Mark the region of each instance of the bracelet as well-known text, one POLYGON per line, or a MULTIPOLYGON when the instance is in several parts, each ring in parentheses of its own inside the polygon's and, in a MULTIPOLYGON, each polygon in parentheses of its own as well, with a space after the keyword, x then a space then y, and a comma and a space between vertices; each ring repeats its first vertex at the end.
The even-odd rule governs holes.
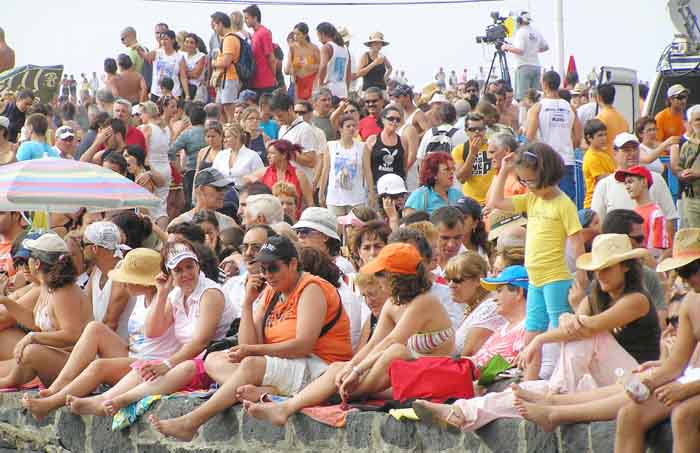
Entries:
POLYGON ((173 366, 170 360, 166 359, 161 362, 167 366, 169 370, 173 368, 173 366))
POLYGON ((354 366, 353 365, 351 373, 356 373, 359 377, 362 373, 362 371, 356 366, 354 366))

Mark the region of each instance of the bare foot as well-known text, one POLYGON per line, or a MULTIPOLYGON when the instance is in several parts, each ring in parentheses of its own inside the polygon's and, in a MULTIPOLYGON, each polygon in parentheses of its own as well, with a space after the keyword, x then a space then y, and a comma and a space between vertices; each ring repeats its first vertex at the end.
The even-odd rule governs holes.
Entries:
POLYGON ((257 419, 267 421, 276 426, 283 426, 286 424, 288 417, 282 409, 279 404, 271 403, 252 403, 247 401, 243 401, 244 407, 247 414, 257 419))
POLYGON ((184 416, 166 420, 160 420, 154 415, 150 415, 149 420, 155 429, 163 435, 167 437, 172 437, 181 441, 188 442, 192 440, 197 433, 198 428, 193 427, 186 419, 184 416))
POLYGON ((519 414, 524 418, 539 425, 545 432, 549 432, 554 431, 558 425, 552 420, 552 408, 542 405, 528 402, 517 399, 515 401, 515 406, 519 414))
POLYGON ((426 423, 436 425, 452 431, 458 430, 465 422, 463 413, 459 407, 455 405, 438 404, 423 400, 417 400, 411 405, 419 419, 426 423))
POLYGON ((70 395, 66 395, 66 405, 70 407, 71 412, 77 415, 90 415, 105 416, 107 415, 102 404, 102 400, 95 397, 81 398, 70 395))
POLYGON ((106 400, 102 403, 103 408, 105 412, 108 416, 115 416, 118 411, 125 405, 121 404, 119 398, 114 399, 110 399, 106 400))
POLYGON ((523 388, 516 384, 512 384, 510 388, 516 398, 527 402, 534 403, 544 404, 549 402, 546 394, 531 391, 523 388))
POLYGON ((51 411, 55 409, 52 405, 48 404, 45 400, 37 398, 32 398, 29 394, 25 393, 22 398, 21 402, 24 408, 31 412, 34 418, 39 421, 43 420, 51 411))
POLYGON ((236 396, 239 401, 248 401, 256 403, 260 402, 261 397, 266 393, 265 388, 252 385, 243 385, 237 389, 236 396))
POLYGON ((46 388, 48 389, 43 389, 39 390, 38 395, 41 398, 46 398, 55 394, 55 391, 51 390, 51 388, 46 388))

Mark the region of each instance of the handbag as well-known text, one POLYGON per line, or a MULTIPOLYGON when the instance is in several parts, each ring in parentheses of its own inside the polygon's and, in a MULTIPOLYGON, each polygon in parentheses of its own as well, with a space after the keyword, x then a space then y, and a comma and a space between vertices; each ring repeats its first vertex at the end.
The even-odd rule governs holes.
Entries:
POLYGON ((403 401, 410 399, 425 399, 440 402, 453 398, 468 399, 474 397, 474 386, 473 381, 478 378, 478 371, 472 361, 466 358, 436 357, 424 357, 414 360, 394 360, 388 368, 391 383, 393 399, 403 401))

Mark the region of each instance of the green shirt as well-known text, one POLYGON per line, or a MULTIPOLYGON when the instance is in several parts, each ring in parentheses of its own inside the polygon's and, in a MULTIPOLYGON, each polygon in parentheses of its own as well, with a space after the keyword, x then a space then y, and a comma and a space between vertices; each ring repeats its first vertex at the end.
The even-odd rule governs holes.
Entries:
POLYGON ((132 61, 134 69, 137 73, 141 74, 143 69, 144 60, 135 49, 139 45, 137 44, 127 49, 126 53, 132 61))

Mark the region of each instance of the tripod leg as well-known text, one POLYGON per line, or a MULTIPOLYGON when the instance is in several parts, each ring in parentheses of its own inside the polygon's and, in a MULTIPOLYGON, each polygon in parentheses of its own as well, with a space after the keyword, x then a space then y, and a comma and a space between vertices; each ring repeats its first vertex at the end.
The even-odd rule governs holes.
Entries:
POLYGON ((482 95, 485 94, 492 74, 493 74, 494 69, 496 62, 497 57, 498 59, 498 51, 496 51, 493 56, 492 59, 490 67, 485 81, 484 82, 483 90, 482 91, 482 95))

